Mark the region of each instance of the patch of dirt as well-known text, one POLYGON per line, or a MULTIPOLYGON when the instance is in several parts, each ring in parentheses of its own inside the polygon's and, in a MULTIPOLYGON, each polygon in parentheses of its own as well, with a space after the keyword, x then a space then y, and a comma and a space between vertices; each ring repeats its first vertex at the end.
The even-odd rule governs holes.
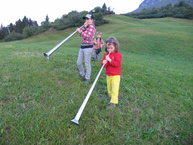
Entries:
POLYGON ((43 32, 40 33, 32 36, 33 37, 44 34, 45 33, 51 32, 52 33, 57 31, 57 30, 53 28, 49 28, 47 31, 43 32))
POLYGON ((62 81, 61 80, 57 80, 57 85, 62 85, 62 81))
POLYGON ((48 32, 56 32, 57 30, 53 28, 48 28, 50 29, 46 31, 48 32))

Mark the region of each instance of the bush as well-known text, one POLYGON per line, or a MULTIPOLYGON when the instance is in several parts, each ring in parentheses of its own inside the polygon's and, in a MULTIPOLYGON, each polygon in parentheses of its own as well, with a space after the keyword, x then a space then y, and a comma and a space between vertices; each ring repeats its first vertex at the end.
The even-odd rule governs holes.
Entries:
MULTIPOLYGON (((61 19, 56 19, 55 22, 51 23, 51 25, 50 26, 58 30, 62 30, 70 27, 78 27, 84 24, 85 21, 82 18, 88 13, 90 13, 86 11, 80 12, 80 13, 76 11, 73 11, 67 14, 68 15, 63 15, 61 19)), ((95 25, 98 26, 102 24, 108 23, 108 21, 103 19, 103 13, 99 12, 100 13, 95 13, 93 14, 95 18, 95 25)))
POLYGON ((96 13, 94 14, 95 20, 95 25, 98 26, 102 24, 104 24, 108 23, 108 21, 103 19, 103 14, 101 13, 96 13))
POLYGON ((18 33, 14 33, 10 35, 5 37, 4 40, 5 42, 17 40, 21 40, 25 38, 26 38, 26 36, 22 34, 18 33))
POLYGON ((23 29, 23 36, 24 34, 27 38, 28 37, 32 36, 38 33, 39 32, 38 29, 40 29, 36 26, 34 25, 32 26, 28 26, 23 29))
POLYGON ((52 22, 50 26, 58 30, 61 30, 72 27, 78 27, 82 25, 83 25, 84 21, 83 23, 82 17, 87 13, 83 12, 79 13, 77 11, 73 11, 67 14, 68 15, 63 15, 61 19, 56 19, 53 23, 52 22))

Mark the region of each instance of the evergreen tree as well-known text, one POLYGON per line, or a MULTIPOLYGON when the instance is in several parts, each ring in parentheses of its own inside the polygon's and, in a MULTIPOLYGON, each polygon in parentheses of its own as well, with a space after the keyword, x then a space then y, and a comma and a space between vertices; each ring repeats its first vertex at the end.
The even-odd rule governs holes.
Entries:
POLYGON ((19 19, 20 20, 16 21, 16 24, 14 30, 17 34, 18 33, 22 34, 23 29, 23 25, 21 20, 19 19))
POLYGON ((9 26, 11 27, 9 28, 11 33, 12 32, 14 31, 14 26, 11 22, 9 26))
POLYGON ((107 7, 105 3, 104 3, 102 7, 103 12, 104 11, 107 11, 107 7))
POLYGON ((32 21, 33 25, 37 26, 38 28, 38 24, 37 21, 32 21))
POLYGON ((5 29, 4 29, 2 24, 1 23, 0 34, 0 40, 2 40, 5 36, 5 29))
POLYGON ((25 15, 23 19, 22 20, 23 29, 22 27, 23 30, 26 26, 29 26, 29 21, 27 17, 25 15))
POLYGON ((49 18, 47 14, 46 16, 46 22, 50 23, 49 22, 49 18))
POLYGON ((28 24, 30 25, 28 26, 33 26, 33 22, 30 18, 28 24))

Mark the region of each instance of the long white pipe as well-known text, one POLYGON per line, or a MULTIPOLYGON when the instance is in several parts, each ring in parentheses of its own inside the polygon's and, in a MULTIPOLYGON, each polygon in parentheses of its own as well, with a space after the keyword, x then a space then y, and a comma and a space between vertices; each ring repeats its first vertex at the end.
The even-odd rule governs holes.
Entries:
MULTIPOLYGON (((62 41, 48 52, 43 54, 45 55, 44 56, 48 59, 49 59, 49 56, 55 51, 65 42, 78 31, 74 31, 74 32, 62 41)), ((79 28, 81 29, 84 25, 83 25, 79 28)))
MULTIPOLYGON (((104 63, 100 70, 96 78, 89 91, 82 104, 78 112, 73 120, 71 120, 72 122, 78 125, 79 125, 79 120, 84 109, 87 103, 92 92, 99 77, 105 65, 104 63)), ((110 55, 110 52, 109 53, 110 55)))

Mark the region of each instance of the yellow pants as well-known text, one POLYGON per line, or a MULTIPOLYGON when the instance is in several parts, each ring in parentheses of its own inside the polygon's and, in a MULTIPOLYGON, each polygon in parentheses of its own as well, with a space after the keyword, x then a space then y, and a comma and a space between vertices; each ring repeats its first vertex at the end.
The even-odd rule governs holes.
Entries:
POLYGON ((110 103, 117 104, 118 104, 119 87, 120 83, 120 75, 115 75, 117 76, 107 76, 107 88, 110 99, 111 97, 110 103))

